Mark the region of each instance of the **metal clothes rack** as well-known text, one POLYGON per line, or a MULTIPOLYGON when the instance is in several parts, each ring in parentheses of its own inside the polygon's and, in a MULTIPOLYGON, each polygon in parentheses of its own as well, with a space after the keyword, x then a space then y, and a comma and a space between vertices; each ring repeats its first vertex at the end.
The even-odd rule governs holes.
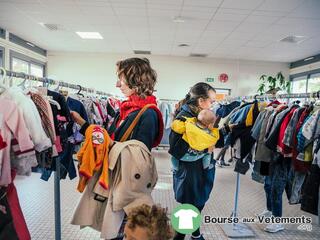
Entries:
MULTIPOLYGON (((69 89, 83 90, 89 93, 95 93, 100 95, 111 96, 111 95, 106 93, 102 91, 95 91, 94 89, 90 88, 83 87, 79 85, 67 83, 62 81, 58 81, 42 77, 37 77, 32 75, 6 70, 2 68, 0 68, 0 74, 4 76, 5 77, 6 76, 18 78, 22 78, 27 80, 31 80, 41 82, 45 84, 57 84, 59 85, 57 86, 71 88, 69 89)), ((61 210, 60 187, 60 161, 59 157, 57 158, 56 159, 56 170, 54 173, 54 201, 55 221, 55 240, 61 240, 61 210)))
MULTIPOLYGON (((254 233, 248 226, 243 223, 234 223, 232 224, 226 224, 222 225, 222 228, 226 235, 231 238, 250 238, 255 237, 254 233)), ((307 93, 290 94, 268 95, 270 94, 264 95, 247 96, 234 98, 234 100, 243 99, 279 99, 302 98, 320 98, 320 91, 317 92, 307 93)), ((236 189, 234 199, 234 206, 233 210, 231 214, 231 217, 236 218, 238 217, 238 203, 240 187, 240 173, 237 173, 236 178, 236 189)), ((233 160, 233 155, 231 150, 231 157, 233 160)))
POLYGON ((179 102, 179 100, 171 99, 159 99, 159 101, 168 102, 173 102, 176 103, 174 102, 179 102))
POLYGON ((282 99, 302 98, 319 98, 320 92, 319 90, 318 92, 304 93, 300 93, 282 94, 271 94, 257 95, 253 95, 238 97, 236 97, 226 98, 231 101, 236 100, 255 100, 255 99, 259 100, 263 100, 282 99))
POLYGON ((5 75, 10 77, 19 78, 41 82, 45 84, 57 85, 60 87, 64 87, 72 89, 81 90, 85 91, 89 93, 94 93, 99 95, 112 96, 111 94, 101 91, 96 91, 92 88, 82 87, 81 85, 68 83, 51 79, 44 77, 37 77, 33 75, 26 74, 21 72, 16 72, 8 70, 3 69, 1 67, 1 71, 2 70, 1 75, 5 75))

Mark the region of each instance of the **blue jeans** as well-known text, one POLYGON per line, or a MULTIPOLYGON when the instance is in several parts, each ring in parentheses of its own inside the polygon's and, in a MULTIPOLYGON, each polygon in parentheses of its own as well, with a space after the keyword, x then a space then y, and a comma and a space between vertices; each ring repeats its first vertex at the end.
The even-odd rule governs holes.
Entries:
POLYGON ((294 177, 293 182, 292 191, 289 203, 292 204, 297 204, 301 203, 301 192, 302 186, 304 182, 306 174, 301 172, 294 172, 294 177))
POLYGON ((266 176, 265 179, 264 185, 265 195, 266 193, 267 209, 268 211, 272 211, 272 201, 271 190, 271 186, 272 180, 270 176, 266 176))
POLYGON ((286 191, 287 196, 288 200, 290 199, 292 191, 292 185, 293 181, 294 173, 293 169, 291 165, 291 159, 285 159, 281 158, 278 162, 274 163, 272 175, 271 190, 271 196, 272 202, 271 200, 272 210, 273 216, 277 217, 281 217, 282 215, 282 196, 284 191, 286 191))

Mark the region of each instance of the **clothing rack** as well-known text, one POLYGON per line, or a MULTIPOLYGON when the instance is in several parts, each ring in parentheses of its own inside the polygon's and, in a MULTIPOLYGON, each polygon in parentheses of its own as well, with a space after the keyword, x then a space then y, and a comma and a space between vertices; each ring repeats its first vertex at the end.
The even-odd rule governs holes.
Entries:
POLYGON ((20 78, 28 80, 36 81, 41 82, 45 84, 52 85, 57 85, 60 87, 64 87, 72 89, 81 90, 85 91, 89 93, 95 93, 99 95, 112 96, 111 94, 101 91, 96 91, 92 88, 82 87, 81 85, 68 83, 51 79, 44 77, 37 77, 33 75, 26 74, 21 72, 16 72, 8 70, 6 70, 2 68, 0 68, 1 72, 0 74, 4 76, 7 76, 16 78, 20 78))
MULTIPOLYGON (((252 230, 246 225, 242 223, 234 223, 232 224, 223 224, 222 228, 227 236, 231 238, 243 238, 254 237, 254 234, 252 230)), ((302 98, 320 98, 320 91, 317 92, 309 93, 285 94, 273 95, 266 94, 268 95, 263 95, 247 96, 235 98, 234 100, 243 99, 270 99, 275 98, 279 99, 302 98)), ((238 215, 238 204, 240 185, 240 173, 237 173, 236 178, 236 188, 234 200, 234 206, 233 210, 231 214, 231 217, 236 218, 238 215)), ((231 159, 233 159, 233 155, 231 150, 231 159)))
POLYGON ((302 98, 319 98, 320 96, 320 91, 316 92, 306 93, 300 93, 282 94, 276 94, 252 95, 244 96, 240 97, 236 97, 228 98, 227 100, 231 101, 236 100, 246 100, 250 99, 254 100, 273 99, 283 99, 302 98))
MULTIPOLYGON (((83 87, 79 85, 67 83, 62 81, 58 81, 42 77, 37 77, 32 75, 6 70, 4 68, 0 68, 0 75, 3 75, 3 77, 10 76, 8 77, 22 78, 28 80, 36 81, 41 82, 45 84, 58 84, 59 87, 66 87, 71 89, 82 90, 86 91, 89 93, 95 93, 100 95, 111 96, 111 95, 101 91, 96 91, 92 88, 89 88, 83 87)), ((58 156, 56 159, 56 170, 54 173, 54 201, 55 223, 55 240, 61 240, 61 209, 60 186, 60 159, 58 156)))
POLYGON ((171 99, 159 99, 159 101, 168 102, 173 102, 176 103, 174 102, 179 102, 179 100, 171 99))

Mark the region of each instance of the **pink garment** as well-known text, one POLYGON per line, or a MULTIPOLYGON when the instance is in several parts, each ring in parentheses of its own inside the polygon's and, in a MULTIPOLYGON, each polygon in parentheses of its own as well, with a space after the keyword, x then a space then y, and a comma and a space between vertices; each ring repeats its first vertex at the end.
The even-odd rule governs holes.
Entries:
POLYGON ((0 179, 0 186, 6 186, 12 182, 11 175, 10 152, 12 135, 18 141, 19 145, 18 145, 21 152, 24 152, 34 148, 33 142, 32 142, 28 131, 25 124, 22 113, 18 108, 16 104, 11 100, 0 98, 0 112, 3 117, 3 125, 1 131, 2 136, 5 142, 7 143, 8 147, 0 151, 0 172, 1 170, 0 179))

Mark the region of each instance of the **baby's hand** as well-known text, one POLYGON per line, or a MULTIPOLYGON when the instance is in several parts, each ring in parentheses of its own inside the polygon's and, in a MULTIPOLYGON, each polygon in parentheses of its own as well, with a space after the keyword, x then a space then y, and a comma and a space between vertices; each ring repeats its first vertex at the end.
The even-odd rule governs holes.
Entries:
POLYGON ((212 146, 208 148, 208 153, 212 153, 214 151, 215 147, 216 146, 212 146))

